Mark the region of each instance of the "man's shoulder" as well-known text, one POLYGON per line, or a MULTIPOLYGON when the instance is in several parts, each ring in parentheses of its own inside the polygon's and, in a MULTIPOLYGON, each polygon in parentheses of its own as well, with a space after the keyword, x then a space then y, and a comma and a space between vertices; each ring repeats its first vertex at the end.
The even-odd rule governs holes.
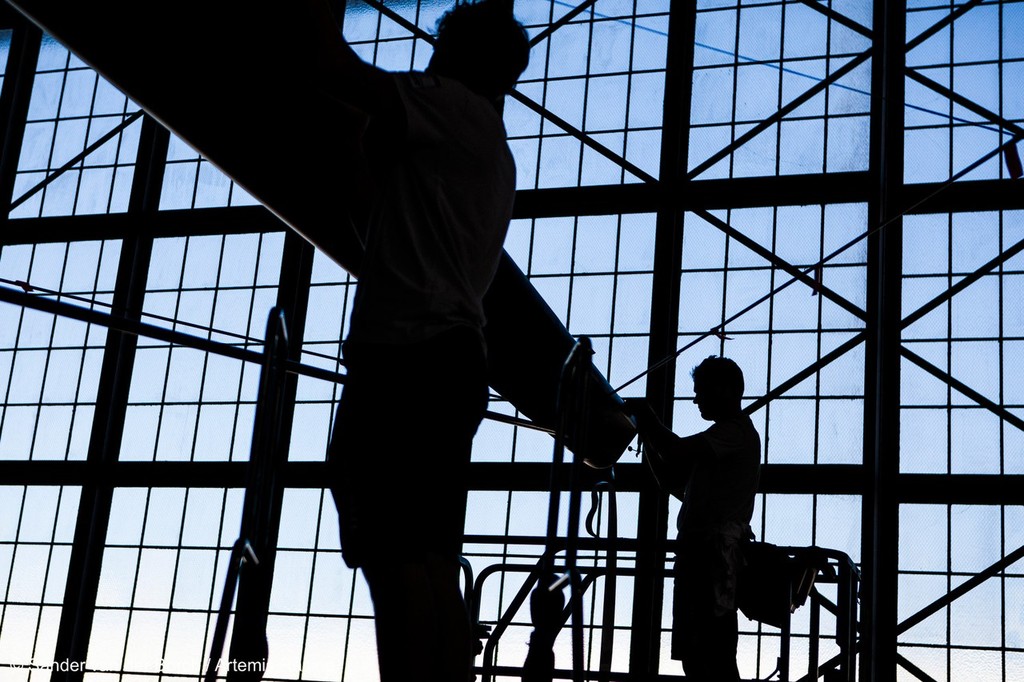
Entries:
POLYGON ((445 116, 480 116, 489 117, 494 115, 494 110, 485 99, 476 94, 463 84, 457 80, 428 72, 415 71, 393 72, 388 74, 393 78, 407 111, 443 111, 445 116))
POLYGON ((708 441, 717 454, 721 455, 729 451, 741 450, 753 447, 759 448, 760 437, 748 415, 742 414, 717 421, 701 433, 708 441))
POLYGON ((752 431, 757 432, 752 421, 748 415, 741 413, 740 414, 717 420, 703 433, 744 433, 752 431))
POLYGON ((418 90, 431 89, 438 89, 442 87, 442 82, 441 78, 433 74, 417 71, 405 72, 395 75, 403 76, 403 80, 407 82, 410 87, 418 90))
POLYGON ((460 97, 475 95, 470 89, 456 79, 451 78, 424 71, 399 71, 397 72, 388 72, 388 76, 394 79, 400 86, 410 91, 424 96, 439 95, 451 97, 460 97))

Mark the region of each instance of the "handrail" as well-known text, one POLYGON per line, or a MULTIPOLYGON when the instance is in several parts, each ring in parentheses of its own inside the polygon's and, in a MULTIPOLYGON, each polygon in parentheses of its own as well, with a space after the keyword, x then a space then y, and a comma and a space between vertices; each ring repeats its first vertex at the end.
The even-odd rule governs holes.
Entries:
POLYGON ((589 412, 589 402, 586 397, 592 351, 591 339, 583 335, 574 345, 562 366, 555 405, 558 427, 555 433, 551 473, 546 538, 547 546, 530 578, 536 583, 530 598, 533 629, 524 667, 524 682, 549 682, 554 668, 554 642, 565 621, 562 617, 565 607, 571 611, 571 641, 574 682, 583 682, 583 666, 584 640, 582 618, 582 600, 583 588, 577 564, 581 498, 579 471, 582 457, 573 455, 569 472, 568 525, 565 538, 565 572, 559 575, 555 573, 552 566, 558 534, 561 489, 559 479, 568 443, 573 442, 577 452, 586 452, 585 442, 589 412), (569 586, 569 597, 567 605, 561 588, 569 586))
MULTIPOLYGON (((857 585, 860 579, 860 573, 849 555, 839 550, 817 547, 779 547, 784 550, 798 555, 811 553, 829 560, 828 566, 835 570, 831 576, 827 570, 819 574, 818 582, 838 584, 840 604, 834 604, 812 588, 810 596, 812 607, 812 640, 816 640, 820 620, 814 610, 818 606, 824 607, 836 616, 835 640, 840 649, 839 654, 822 663, 817 660, 818 653, 813 642, 809 652, 809 665, 815 672, 800 678, 800 682, 811 682, 830 670, 839 669, 837 680, 852 681, 855 676, 855 657, 860 644, 857 639, 858 625, 856 621, 857 585)), ((494 623, 484 649, 484 658, 479 669, 482 682, 491 682, 495 675, 521 675, 524 669, 520 667, 498 666, 494 653, 501 637, 511 626, 541 574, 541 567, 544 562, 555 572, 566 571, 566 565, 553 562, 553 557, 539 555, 532 557, 536 563, 511 563, 506 561, 489 565, 480 570, 473 587, 473 622, 479 624, 484 585, 492 576, 504 573, 529 573, 517 592, 503 609, 494 623)), ((578 572, 582 575, 580 596, 601 577, 636 577, 642 573, 636 566, 606 565, 578 566, 578 572)), ((601 659, 598 670, 586 670, 590 680, 618 680, 622 674, 612 672, 601 659)), ((674 575, 672 568, 666 564, 656 575, 664 581, 674 575)), ((578 672, 574 670, 555 669, 555 678, 570 678, 578 672)), ((563 617, 570 615, 567 607, 562 610, 563 617)))
POLYGON ((207 665, 206 682, 212 682, 219 671, 231 600, 237 590, 237 599, 228 660, 227 677, 229 682, 254 681, 262 678, 268 655, 266 627, 276 549, 277 526, 274 521, 283 489, 276 475, 281 460, 288 454, 283 442, 282 418, 286 401, 285 386, 286 367, 289 351, 287 327, 283 311, 276 307, 269 313, 251 449, 239 537, 235 544, 218 615, 214 639, 207 665), (240 555, 244 552, 253 561, 247 564, 240 555))
POLYGON ((247 562, 258 564, 259 562, 249 542, 243 538, 239 538, 233 546, 229 561, 229 565, 221 600, 215 624, 215 628, 209 656, 207 660, 207 667, 203 682, 215 682, 223 663, 222 659, 231 609, 237 588, 238 577, 243 564, 247 562))

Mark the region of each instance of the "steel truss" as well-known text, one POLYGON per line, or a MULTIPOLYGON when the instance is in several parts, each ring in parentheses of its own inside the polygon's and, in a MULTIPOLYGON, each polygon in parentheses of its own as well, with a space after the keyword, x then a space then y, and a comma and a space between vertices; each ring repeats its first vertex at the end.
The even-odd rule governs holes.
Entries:
MULTIPOLYGON (((764 260, 865 322, 865 328, 752 403, 747 411, 757 411, 845 354, 866 343, 865 458, 861 466, 766 465, 763 492, 860 495, 864 498, 865 619, 861 624, 861 669, 864 682, 891 679, 898 664, 925 682, 931 678, 895 650, 898 635, 1023 557, 1020 548, 902 623, 896 619, 897 530, 900 503, 1024 504, 1024 487, 1019 476, 913 475, 898 471, 899 362, 905 358, 1017 429, 1024 429, 1024 419, 914 353, 901 342, 903 330, 1024 250, 1023 239, 906 316, 899 309, 901 217, 913 214, 1024 208, 1021 186, 1005 180, 903 185, 903 78, 909 78, 978 115, 1015 141, 1024 139, 1023 128, 906 66, 904 55, 986 1, 969 0, 908 42, 905 36, 905 5, 897 0, 877 0, 871 29, 814 0, 794 0, 874 42, 871 46, 694 168, 686 169, 696 2, 671 0, 661 170, 656 178, 520 92, 512 97, 641 182, 614 186, 522 191, 516 201, 517 218, 652 212, 658 217, 649 358, 670 356, 677 344, 683 215, 693 213, 759 254, 764 260), (873 67, 872 157, 869 171, 807 176, 702 180, 700 175, 870 59, 873 67), (869 203, 869 296, 866 310, 809 276, 814 264, 790 264, 708 210, 746 207, 849 202, 869 203)), ((0 218, 4 244, 124 238, 114 305, 120 312, 107 339, 99 394, 112 397, 95 415, 86 462, 0 462, 0 480, 15 485, 81 485, 83 489, 55 659, 83 660, 87 652, 112 493, 117 486, 241 486, 245 463, 135 463, 117 461, 135 351, 134 333, 142 333, 248 361, 260 355, 244 348, 215 344, 143 323, 141 311, 152 244, 155 237, 281 231, 282 224, 261 207, 159 212, 158 208, 168 135, 146 116, 127 214, 11 220, 6 215, 141 117, 137 112, 16 199, 12 192, 41 37, 36 29, 4 9, 0 18, 14 30, 5 84, 0 94, 0 203, 8 208, 0 218)), ((667 504, 637 464, 623 462, 618 473, 619 490, 641 492, 637 569, 654 575, 666 557, 667 504)), ((659 672, 660 581, 640 581, 635 588, 629 673, 639 681, 659 672)), ((282 266, 279 305, 286 310, 296 348, 300 348, 312 264, 312 248, 289 235, 282 266)), ((472 485, 485 490, 546 490, 549 470, 545 465, 475 463, 472 485)), ((103 325, 103 314, 21 292, 0 288, 0 300, 103 325)), ((674 362, 647 376, 647 391, 657 409, 668 418, 674 392, 674 362)), ((320 487, 323 464, 288 463, 283 480, 288 487, 320 487)), ((584 0, 534 37, 535 46, 593 7, 598 0, 584 0)), ((431 36, 377 0, 363 1, 429 44, 431 36)), ((338 374, 300 365, 295 354, 292 368, 323 380, 338 380, 338 374)), ((82 674, 54 672, 54 680, 80 681, 82 674)))

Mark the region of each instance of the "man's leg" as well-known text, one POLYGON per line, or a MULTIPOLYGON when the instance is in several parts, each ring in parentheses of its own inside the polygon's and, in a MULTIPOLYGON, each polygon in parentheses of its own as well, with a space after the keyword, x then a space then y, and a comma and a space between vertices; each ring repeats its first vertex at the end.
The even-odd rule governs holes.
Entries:
POLYGON ((709 667, 714 680, 724 682, 736 682, 740 679, 736 660, 738 637, 737 615, 735 611, 724 614, 717 614, 713 615, 709 624, 709 667))
POLYGON ((478 338, 470 332, 467 338, 442 336, 431 342, 407 349, 400 356, 373 363, 372 381, 363 381, 359 414, 345 411, 347 429, 340 429, 331 445, 346 466, 338 469, 343 480, 339 511, 353 509, 347 539, 343 522, 343 552, 359 561, 373 598, 381 682, 464 682, 469 679, 472 665, 472 635, 467 611, 459 586, 459 566, 467 493, 467 473, 473 436, 485 410, 487 398, 486 367, 478 338), (351 433, 361 435, 355 448, 351 433), (353 503, 346 507, 346 493, 353 503))
POLYGON ((709 620, 711 616, 712 599, 707 581, 702 580, 691 564, 676 574, 673 604, 673 656, 682 662, 684 672, 688 680, 695 682, 714 682, 710 676, 709 655, 709 620))
POLYGON ((681 557, 677 566, 673 604, 673 657, 681 660, 687 679, 696 682, 735 682, 739 679, 736 657, 738 637, 736 610, 722 612, 716 601, 716 577, 713 557, 695 550, 692 555, 681 557))
POLYGON ((379 665, 382 682, 406 682, 410 680, 423 680, 427 682, 464 682, 470 679, 472 667, 472 644, 468 614, 458 584, 459 571, 458 564, 434 555, 399 562, 367 564, 363 569, 373 600, 379 665))
MULTIPOLYGON (((686 609, 676 617, 681 619, 673 625, 680 630, 679 653, 687 679, 696 682, 736 682, 740 679, 736 662, 737 636, 737 620, 735 612, 724 615, 713 614, 713 606, 708 603, 709 609, 686 609)), ((697 594, 694 602, 703 601, 697 594)))
POLYGON ((427 561, 427 569, 437 609, 436 617, 441 644, 438 653, 441 672, 439 679, 447 681, 462 682, 471 680, 474 655, 473 648, 473 636, 469 614, 460 587, 461 568, 459 564, 436 555, 428 554, 427 561))

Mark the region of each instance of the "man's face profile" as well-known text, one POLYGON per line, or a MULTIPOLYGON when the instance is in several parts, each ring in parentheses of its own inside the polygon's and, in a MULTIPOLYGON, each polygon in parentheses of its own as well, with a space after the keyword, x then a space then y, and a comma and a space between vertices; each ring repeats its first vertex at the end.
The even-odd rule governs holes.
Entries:
POLYGON ((694 381, 694 397, 693 401, 698 408, 702 418, 708 421, 713 421, 714 417, 710 414, 711 408, 710 404, 711 400, 705 387, 702 382, 694 381))

